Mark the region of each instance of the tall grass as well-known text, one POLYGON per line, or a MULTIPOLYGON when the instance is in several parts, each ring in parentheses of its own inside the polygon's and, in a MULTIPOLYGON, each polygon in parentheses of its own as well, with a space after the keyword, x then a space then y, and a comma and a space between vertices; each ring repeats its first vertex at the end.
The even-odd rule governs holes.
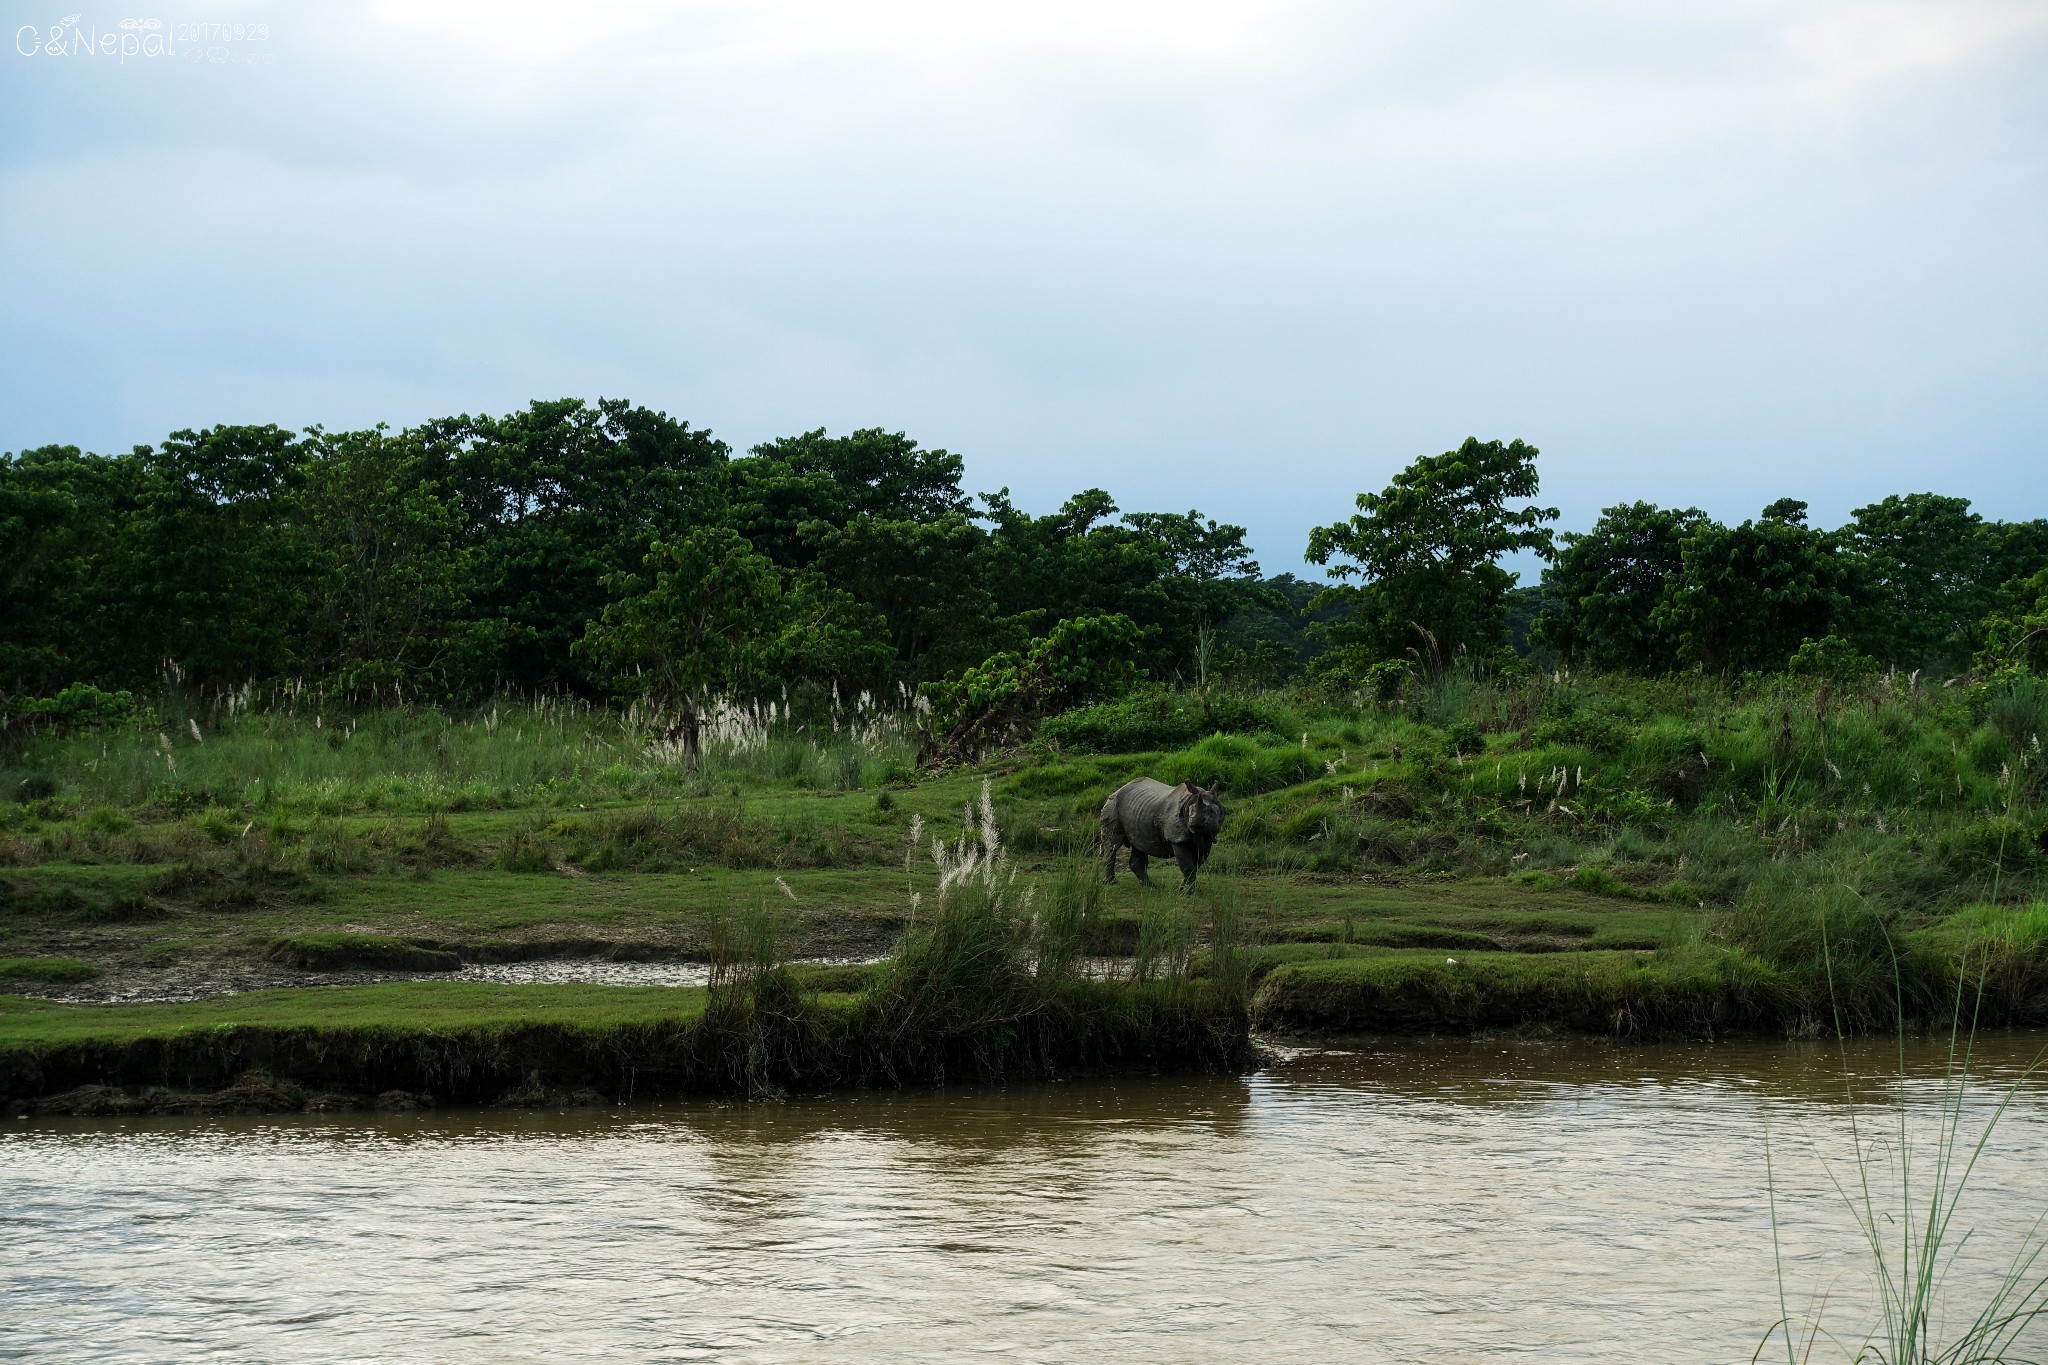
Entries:
MULTIPOLYGON (((1092 862, 1073 859, 1044 884, 1025 877, 1009 862, 986 784, 958 839, 929 846, 939 885, 929 904, 916 903, 905 935, 850 1006, 821 1007, 783 953, 783 916, 770 904, 743 907, 713 916, 710 1000, 694 1044, 693 1065, 728 1089, 762 1098, 852 1081, 889 1084, 1056 1074, 1063 1068, 1148 1060, 1161 1065, 1227 1065, 1243 1059, 1248 1043, 1248 1013, 1243 973, 1197 982, 1188 972, 1192 939, 1178 951, 1153 952, 1149 967, 1113 981, 1090 977, 1086 954, 1102 910, 1092 862)), ((1220 960, 1236 962, 1235 942, 1220 945, 1220 960)))
POLYGON ((851 790, 909 774, 915 742, 901 714, 875 711, 805 722, 778 708, 715 710, 705 732, 704 762, 690 775, 662 717, 637 706, 615 711, 557 698, 499 703, 461 715, 429 708, 397 708, 349 713, 286 695, 273 706, 203 707, 174 694, 164 699, 152 721, 65 736, 38 734, 0 758, 0 799, 52 787, 73 808, 226 807, 332 815, 380 811, 417 813, 658 799, 740 784, 851 790))
MULTIPOLYGON (((1906 675, 1847 686, 1796 679, 1642 679, 1556 675, 1508 680, 1452 670, 1390 700, 1298 692, 1259 699, 1269 725, 1209 735, 1172 752, 1117 759, 1051 751, 1008 782, 1014 797, 1063 804, 1067 824, 1043 839, 1072 838, 1134 767, 1166 780, 1221 781, 1230 815, 1209 870, 1221 878, 1235 874, 1503 876, 1710 913, 1703 938, 1787 973, 1823 999, 1822 938, 1835 942, 1839 997, 1859 1027, 1888 1027, 1897 1013, 1892 974, 1902 973, 1909 1013, 1939 1017, 1943 992, 1957 979, 1944 919, 1973 905, 2026 903, 2048 895, 2048 683, 1943 688, 1906 675)), ((2048 1016, 2048 979, 2036 980, 2031 963, 2048 964, 2048 943, 2005 936, 1989 968, 2001 1017, 2048 1016)), ((1087 735, 1117 719, 1107 708, 1101 721, 1070 719, 1063 733, 1087 735)))
POLYGON ((1102 890, 1093 856, 1071 855, 1043 886, 1021 877, 1008 858, 986 782, 956 842, 931 844, 939 881, 934 903, 917 917, 866 997, 858 1025, 877 1075, 890 1080, 942 1080, 955 1073, 1051 1072, 1061 1058, 1070 1064, 1128 1058, 1132 1052, 1219 1062, 1241 1057, 1247 1033, 1248 1003, 1242 977, 1195 982, 1190 969, 1195 943, 1183 898, 1159 897, 1160 907, 1141 922, 1138 959, 1122 981, 1097 980, 1088 973, 1088 948, 1100 937, 1102 890))
POLYGON ((2048 1056, 2046 1051, 2005 1088, 1974 1130, 1965 1126, 1972 1109, 1970 1067, 1976 1032, 1975 1014, 1965 1023, 1966 989, 1959 978, 1950 1024, 1948 1051, 1930 1132, 1918 1131, 1908 1093, 1903 1027, 1900 1032, 1899 1083, 1890 1124, 1873 1133, 1863 1128, 1846 1054, 1842 1063, 1851 1150, 1848 1174, 1830 1168, 1829 1177, 1853 1216, 1877 1293, 1876 1321, 1851 1345, 1816 1317, 1801 1323, 1788 1311, 1777 1212, 1777 1191, 1766 1128, 1766 1157, 1780 1316, 1752 1359, 1776 1343, 1784 1348, 1787 1365, 1806 1365, 1825 1341, 1851 1361, 1890 1365, 1983 1365, 2034 1358, 2017 1354, 2037 1321, 2048 1314, 2048 1213, 2043 1214, 2013 1248, 2004 1269, 1962 1322, 1947 1314, 1956 1257, 1973 1233, 1956 1222, 1971 1180, 1995 1136, 2000 1121, 2048 1056))

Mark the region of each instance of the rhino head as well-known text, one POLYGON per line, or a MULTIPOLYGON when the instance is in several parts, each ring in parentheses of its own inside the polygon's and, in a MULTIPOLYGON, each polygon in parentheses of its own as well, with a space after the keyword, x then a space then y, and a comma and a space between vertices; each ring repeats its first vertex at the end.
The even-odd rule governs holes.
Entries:
POLYGON ((1184 782, 1172 789, 1163 826, 1164 837, 1169 844, 1194 843, 1204 854, 1215 841, 1220 831, 1225 812, 1218 796, 1219 782, 1203 788, 1184 782))

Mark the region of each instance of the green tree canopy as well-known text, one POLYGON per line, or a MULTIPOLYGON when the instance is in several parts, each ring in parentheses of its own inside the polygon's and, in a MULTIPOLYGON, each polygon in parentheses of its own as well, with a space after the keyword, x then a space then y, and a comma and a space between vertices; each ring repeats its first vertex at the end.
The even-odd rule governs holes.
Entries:
POLYGON ((1596 668, 1658 673, 1678 665, 1680 641, 1656 620, 1655 611, 1683 569, 1682 542, 1709 521, 1699 509, 1665 509, 1641 501, 1607 508, 1589 532, 1563 534, 1564 547, 1543 573, 1544 607, 1531 630, 1531 642, 1596 668))
POLYGON ((874 671, 887 655, 876 620, 849 597, 805 576, 788 578, 731 528, 710 525, 651 547, 638 574, 614 573, 604 581, 613 598, 576 646, 621 695, 643 695, 678 714, 672 733, 683 742, 686 764, 694 770, 700 760, 702 717, 715 702, 751 697, 772 683, 779 687, 806 677, 853 680, 874 671))
POLYGON ((1506 598, 1515 580, 1498 562, 1505 554, 1526 549, 1548 558, 1553 534, 1544 524, 1559 516, 1555 508, 1508 505, 1537 495, 1536 448, 1518 440, 1482 442, 1470 437, 1456 450, 1415 460, 1380 493, 1359 493, 1357 515, 1311 531, 1306 558, 1338 577, 1362 580, 1336 586, 1317 597, 1315 605, 1341 607, 1345 616, 1329 632, 1348 663, 1364 665, 1413 653, 1439 668, 1463 651, 1490 656, 1505 648, 1506 598))
POLYGON ((1697 525, 1682 541, 1683 574, 1651 615, 1655 626, 1676 636, 1687 656, 1710 672, 1780 670, 1805 641, 1830 636, 1846 605, 1847 570, 1830 536, 1806 526, 1806 504, 1788 498, 1772 504, 1761 517, 1732 528, 1708 520, 1697 525))
POLYGON ((1968 630, 1991 608, 1988 574, 1994 544, 1979 516, 1969 510, 1968 499, 1918 493, 1887 498, 1854 511, 1853 521, 1839 532, 1849 583, 1848 634, 1862 652, 1888 664, 1910 669, 1968 657, 1968 630))

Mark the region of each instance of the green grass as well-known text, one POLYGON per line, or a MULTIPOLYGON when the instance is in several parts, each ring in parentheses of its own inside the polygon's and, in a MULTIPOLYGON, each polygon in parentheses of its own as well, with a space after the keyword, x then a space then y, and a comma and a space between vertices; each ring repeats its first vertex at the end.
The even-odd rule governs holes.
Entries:
POLYGON ((335 931, 294 933, 271 938, 263 943, 263 955, 267 960, 307 970, 341 970, 374 969, 422 971, 453 971, 462 965, 456 952, 388 935, 335 931))
MULTIPOLYGON (((1223 781, 1230 815, 1203 884, 1232 890, 1247 943, 1327 943, 1539 954, 1728 952, 1806 984, 1829 942, 1850 1027, 1888 1019, 1892 960, 1904 953, 1911 1013, 1960 953, 1986 958, 2014 1018, 2048 995, 2048 926, 2013 916, 2048 893, 2048 769, 2037 746, 2035 692, 1923 688, 1899 678, 1846 687, 1793 681, 1542 677, 1510 681, 1451 674, 1388 702, 1296 689, 1247 698, 1156 692, 1061 719, 1034 750, 992 768, 1002 838, 1024 883, 1050 887, 1072 852, 1089 848, 1102 798, 1134 774, 1223 781), (1139 743, 1168 745, 1151 753, 1100 752, 1139 743)), ((820 736, 782 723, 727 734, 695 777, 642 717, 552 702, 458 715, 408 709, 320 716, 285 698, 269 713, 195 713, 197 740, 171 697, 164 727, 38 738, 0 760, 0 793, 39 773, 56 794, 0 805, 0 953, 93 960, 261 952, 265 943, 310 934, 359 934, 447 945, 571 942, 695 954, 719 913, 771 902, 789 913, 792 953, 866 956, 896 941, 909 895, 935 888, 926 846, 962 836, 984 773, 912 776, 902 732, 820 736)), ((1089 952, 1132 952, 1152 901, 1125 874, 1090 922, 1089 952)))
POLYGON ((1795 1000, 1785 982, 1766 966, 1731 952, 1679 955, 1590 951, 1572 954, 1452 953, 1430 950, 1356 950, 1343 956, 1281 963, 1266 975, 1254 1002, 1254 1019, 1263 1027, 1294 1033, 1461 1032, 1541 1025, 1597 1033, 1701 1036, 1724 1030, 1780 1027, 1795 1000))
POLYGON ((16 957, 0 959, 0 981, 29 982, 60 984, 88 981, 100 975, 100 969, 93 964, 73 958, 59 957, 16 957))
POLYGON ((93 1005, 66 1004, 0 995, 0 1050, 85 1043, 119 1044, 145 1039, 169 1039, 230 1029, 313 1030, 369 1030, 409 1034, 502 1029, 539 1023, 587 1030, 697 1018, 705 1008, 706 992, 700 988, 428 981, 261 991, 188 1003, 93 1005))

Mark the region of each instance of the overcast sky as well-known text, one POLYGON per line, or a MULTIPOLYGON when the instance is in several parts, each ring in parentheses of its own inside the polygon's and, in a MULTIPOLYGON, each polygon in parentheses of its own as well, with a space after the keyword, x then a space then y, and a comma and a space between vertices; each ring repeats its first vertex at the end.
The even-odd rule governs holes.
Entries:
POLYGON ((1126 508, 1199 509, 1248 526, 1268 571, 1298 568, 1305 535, 1411 459, 1478 434, 1541 446, 1545 499, 1582 527, 1606 504, 1640 497, 1741 518, 1781 495, 1807 498, 1824 524, 1889 491, 1958 492, 1993 516, 2048 514, 2048 0, 1387 3, 676 3, 623 6, 448 5, 184 6, 124 30, 145 8, 73 10, 0 0, 13 43, 0 50, 0 451, 59 441, 109 451, 212 422, 394 424, 566 395, 627 397, 711 429, 736 447, 806 429, 884 425, 964 456, 970 491, 1007 486, 1032 511, 1101 485, 1126 508), (85 54, 93 34, 170 38, 177 56, 85 54), (191 26, 248 24, 239 42, 191 26))

